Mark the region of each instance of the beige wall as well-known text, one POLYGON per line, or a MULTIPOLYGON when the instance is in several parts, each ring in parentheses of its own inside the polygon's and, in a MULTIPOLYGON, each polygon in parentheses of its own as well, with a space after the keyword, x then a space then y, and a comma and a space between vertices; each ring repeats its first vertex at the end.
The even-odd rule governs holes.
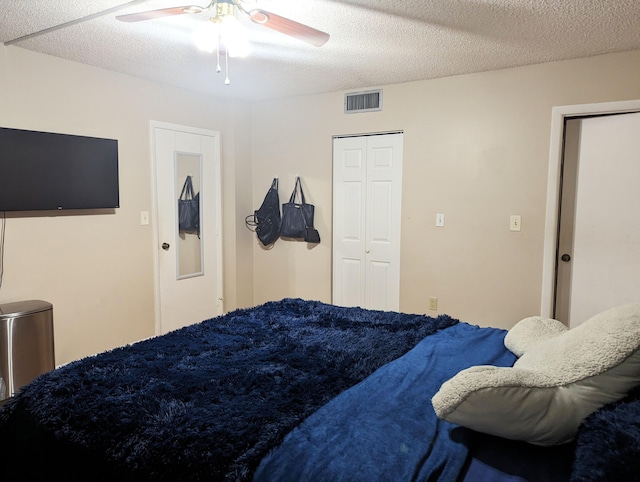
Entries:
POLYGON ((271 251, 254 244, 254 286, 256 303, 289 295, 331 301, 331 217, 332 135, 404 130, 403 200, 400 298, 401 311, 432 314, 447 313, 471 323, 508 328, 524 317, 540 313, 545 209, 552 106, 589 103, 640 98, 640 51, 434 80, 383 86, 383 112, 344 115, 343 92, 264 102, 254 105, 253 160, 254 203, 258 205, 274 175, 280 175, 280 201, 289 197, 296 173, 302 175, 308 200, 316 205, 316 225, 324 241, 312 250, 303 243, 278 241, 271 251), (522 215, 522 232, 509 232, 509 215, 522 215), (428 311, 428 296, 439 297, 438 312, 428 311), (445 213, 445 228, 435 228, 435 213, 445 213))
POLYGON ((121 207, 110 215, 40 213, 36 216, 7 212, 3 284, 0 290, 0 303, 41 298, 54 304, 56 360, 59 364, 154 334, 153 226, 140 226, 140 211, 152 211, 148 122, 155 120, 220 131, 222 140, 224 290, 226 311, 288 296, 331 301, 331 139, 333 135, 399 130, 405 131, 401 281, 401 311, 427 313, 427 297, 439 297, 439 310, 478 324, 508 327, 523 317, 539 312, 551 106, 640 98, 640 51, 573 61, 384 87, 384 112, 343 115, 343 92, 261 102, 253 105, 217 99, 11 47, 0 47, 0 126, 119 138, 121 207), (262 249, 254 234, 245 227, 244 218, 259 206, 274 176, 279 176, 281 202, 289 198, 296 174, 301 174, 308 200, 316 205, 316 220, 323 242, 312 249, 304 243, 278 241, 271 251, 262 249), (522 214, 523 230, 519 233, 508 232, 509 214, 522 214), (446 214, 446 227, 434 228, 435 212, 446 214))
POLYGON ((251 279, 250 240, 243 225, 236 223, 236 210, 248 210, 251 202, 244 186, 251 182, 249 149, 247 139, 250 134, 249 108, 241 103, 223 101, 13 47, 0 47, 0 126, 119 139, 120 208, 114 214, 56 213, 7 213, 4 252, 4 278, 0 293, 0 303, 41 298, 53 304, 56 359, 58 364, 153 335, 155 331, 154 298, 154 264, 153 225, 140 226, 140 211, 153 212, 151 192, 149 122, 155 120, 220 131, 222 147, 225 294, 227 308, 252 303, 251 279), (247 238, 236 240, 238 231, 247 238))

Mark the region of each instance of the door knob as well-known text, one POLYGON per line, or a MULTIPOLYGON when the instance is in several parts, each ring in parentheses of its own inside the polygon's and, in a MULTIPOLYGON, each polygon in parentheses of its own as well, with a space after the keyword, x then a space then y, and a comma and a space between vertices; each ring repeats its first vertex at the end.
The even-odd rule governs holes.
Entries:
POLYGON ((170 245, 169 244, 165 242, 164 244, 163 242, 161 246, 163 250, 168 251, 170 247, 170 245))
POLYGON ((571 260, 571 256, 568 254, 564 254, 561 256, 561 260, 564 262, 569 262, 571 260))

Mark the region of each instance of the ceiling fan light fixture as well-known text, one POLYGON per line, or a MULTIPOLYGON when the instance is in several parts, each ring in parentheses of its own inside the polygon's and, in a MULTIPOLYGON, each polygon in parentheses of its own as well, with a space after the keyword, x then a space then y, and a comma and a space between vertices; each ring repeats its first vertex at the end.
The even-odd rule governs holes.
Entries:
POLYGON ((212 23, 214 24, 206 23, 193 30, 192 38, 197 48, 201 51, 208 53, 213 53, 218 49, 218 45, 220 32, 220 27, 219 23, 212 23))
POLYGON ((220 23, 220 37, 230 57, 246 57, 250 52, 250 44, 245 30, 235 16, 225 16, 220 23))

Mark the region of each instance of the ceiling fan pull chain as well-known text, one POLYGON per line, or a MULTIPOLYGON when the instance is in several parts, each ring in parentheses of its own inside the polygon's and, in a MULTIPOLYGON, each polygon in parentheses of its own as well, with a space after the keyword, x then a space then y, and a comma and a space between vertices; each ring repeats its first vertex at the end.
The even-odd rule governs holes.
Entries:
POLYGON ((228 61, 229 55, 227 50, 227 54, 225 56, 225 67, 226 75, 225 82, 224 80, 225 85, 229 85, 230 84, 229 73, 229 65, 228 61))
POLYGON ((220 59, 220 39, 219 34, 216 34, 216 47, 217 61, 216 72, 219 73, 221 72, 220 59))

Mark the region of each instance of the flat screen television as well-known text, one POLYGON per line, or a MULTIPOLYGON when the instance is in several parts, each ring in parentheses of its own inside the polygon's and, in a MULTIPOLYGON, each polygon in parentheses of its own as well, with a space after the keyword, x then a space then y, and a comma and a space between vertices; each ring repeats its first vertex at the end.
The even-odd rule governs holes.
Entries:
POLYGON ((5 128, 0 128, 0 211, 24 211, 119 208, 118 140, 55 133, 5 128))

